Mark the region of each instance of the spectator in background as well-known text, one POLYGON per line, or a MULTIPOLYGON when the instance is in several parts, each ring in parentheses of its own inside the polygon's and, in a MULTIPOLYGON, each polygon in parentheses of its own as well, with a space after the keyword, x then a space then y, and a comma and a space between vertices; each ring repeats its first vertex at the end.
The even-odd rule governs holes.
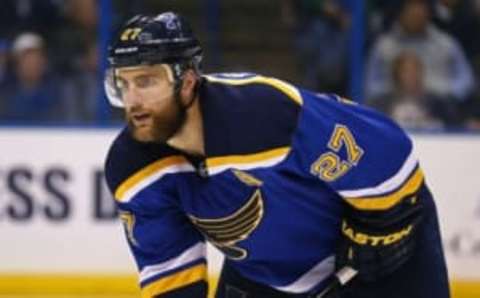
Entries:
POLYGON ((284 22, 293 28, 295 52, 298 56, 300 67, 304 77, 304 86, 317 90, 326 90, 333 92, 344 92, 346 77, 345 69, 348 31, 350 24, 350 17, 342 5, 342 1, 336 0, 283 0, 282 13, 284 22))
POLYGON ((434 21, 442 28, 456 37, 462 45, 468 58, 472 63, 477 81, 475 93, 469 100, 462 104, 463 114, 465 118, 465 126, 470 129, 480 130, 480 89, 479 85, 480 81, 480 40, 479 36, 480 22, 480 0, 439 0, 435 8, 435 17, 434 21))
POLYGON ((67 75, 71 75, 75 70, 77 66, 85 56, 91 41, 96 39, 98 28, 98 6, 96 0, 69 0, 65 2, 64 11, 64 24, 54 32, 55 44, 62 46, 53 47, 53 55, 55 58, 55 68, 61 73, 67 75))
POLYGON ((480 14, 477 10, 473 0, 438 0, 435 6, 434 21, 439 27, 457 38, 465 51, 467 58, 473 60, 480 55, 480 39, 478 38, 480 26, 480 14))
POLYGON ((8 45, 7 41, 3 40, 0 39, 0 87, 1 89, 7 80, 8 74, 8 45))
POLYGON ((65 114, 67 119, 65 120, 72 122, 92 122, 95 118, 97 106, 97 100, 99 93, 99 80, 100 82, 98 67, 98 48, 96 42, 90 42, 87 47, 87 49, 83 56, 80 60, 71 76, 66 81, 63 96, 66 106, 65 114))
POLYGON ((380 0, 365 0, 365 7, 367 15, 366 22, 367 20, 367 29, 368 33, 366 37, 368 42, 372 37, 374 39, 380 34, 391 28, 394 18, 395 20, 396 10, 401 0, 392 0, 388 1, 380 0))
POLYGON ((455 105, 450 101, 445 100, 429 93, 425 88, 424 82, 425 78, 423 64, 417 55, 413 52, 402 52, 393 60, 392 67, 393 89, 382 99, 377 98, 369 101, 368 104, 390 116, 398 122, 402 127, 410 129, 436 129, 441 128, 446 125, 452 125, 457 124, 457 111, 455 105))
MULTIPOLYGON (((75 68, 71 75, 65 81, 62 96, 65 108, 64 115, 67 122, 76 124, 80 123, 84 124, 96 122, 97 113, 99 106, 99 100, 104 99, 100 95, 104 95, 103 84, 103 75, 99 71, 99 52, 98 45, 95 41, 91 41, 86 46, 87 50, 75 66, 75 68)), ((110 115, 110 119, 112 122, 123 120, 123 114, 117 110, 113 110, 110 115)))
POLYGON ((64 1, 54 0, 1 0, 0 19, 0 36, 7 38, 12 38, 20 33, 20 32, 31 31, 39 32, 43 37, 55 30, 61 25, 61 13, 64 1))
POLYGON ((424 71, 424 85, 426 91, 436 97, 459 102, 466 99, 472 91, 474 84, 474 80, 472 70, 460 46, 452 37, 436 28, 430 20, 430 8, 426 0, 405 0, 402 6, 398 20, 391 30, 382 36, 374 45, 370 55, 367 67, 366 85, 367 97, 373 100, 385 98, 385 94, 391 93, 394 87, 392 75, 392 63, 401 52, 412 51, 418 56, 423 65, 424 71))
POLYGON ((34 33, 21 33, 14 41, 12 46, 13 64, 13 78, 3 89, 0 97, 4 105, 4 111, 3 120, 27 122, 43 122, 51 120, 62 120, 62 106, 60 102, 60 93, 61 83, 52 75, 48 71, 48 63, 45 48, 45 42, 40 36, 34 33))

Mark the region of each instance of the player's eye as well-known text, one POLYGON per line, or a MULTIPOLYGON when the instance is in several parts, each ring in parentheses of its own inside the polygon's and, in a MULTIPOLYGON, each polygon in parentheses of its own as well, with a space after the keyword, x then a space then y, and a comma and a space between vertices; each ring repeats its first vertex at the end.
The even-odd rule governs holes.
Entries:
POLYGON ((152 86, 156 84, 157 83, 157 79, 153 76, 149 75, 142 75, 137 77, 136 77, 134 81, 135 81, 135 85, 139 88, 147 88, 152 86))

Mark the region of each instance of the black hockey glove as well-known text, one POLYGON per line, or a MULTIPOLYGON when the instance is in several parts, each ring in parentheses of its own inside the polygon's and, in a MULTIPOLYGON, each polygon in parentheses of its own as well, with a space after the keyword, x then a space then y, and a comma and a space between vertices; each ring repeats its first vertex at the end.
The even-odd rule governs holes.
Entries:
POLYGON ((422 219, 422 204, 414 195, 403 200, 395 206, 387 210, 377 211, 363 211, 355 209, 345 202, 345 212, 341 226, 341 237, 336 256, 336 270, 349 266, 358 271, 358 278, 364 281, 374 281, 393 272, 403 265, 413 253, 415 249, 417 229, 422 219))

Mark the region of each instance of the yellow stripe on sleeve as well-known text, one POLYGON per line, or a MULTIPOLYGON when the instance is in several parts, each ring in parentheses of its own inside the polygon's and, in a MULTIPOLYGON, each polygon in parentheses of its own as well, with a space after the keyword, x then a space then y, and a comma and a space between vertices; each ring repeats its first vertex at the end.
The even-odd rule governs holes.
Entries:
POLYGON ((179 155, 165 158, 158 160, 148 165, 137 172, 131 176, 120 185, 115 192, 114 196, 116 200, 122 202, 124 197, 125 193, 146 178, 157 172, 162 170, 170 166, 182 164, 186 162, 185 158, 179 155))
POLYGON ((274 149, 257 153, 244 155, 237 155, 225 156, 209 158, 207 160, 207 165, 209 168, 212 167, 222 166, 230 164, 250 164, 259 163, 283 156, 285 156, 290 151, 290 147, 282 147, 280 148, 274 149))
POLYGON ((424 179, 424 175, 419 167, 415 172, 398 190, 391 194, 385 196, 369 197, 365 198, 363 197, 349 198, 345 198, 347 202, 355 208, 359 210, 373 211, 374 210, 385 210, 390 208, 397 204, 404 198, 414 193, 418 190, 422 183, 424 179))
POLYGON ((279 90, 283 93, 287 95, 290 99, 294 101, 299 105, 303 105, 303 100, 301 95, 297 88, 290 84, 285 82, 278 79, 267 77, 262 76, 258 76, 243 78, 230 79, 226 78, 222 78, 211 76, 205 76, 208 81, 215 82, 223 83, 233 85, 244 85, 254 83, 266 84, 271 86, 279 90))
POLYGON ((207 281, 207 269, 205 264, 200 264, 195 266, 181 271, 153 282, 142 288, 141 293, 141 298, 151 298, 157 295, 161 294, 177 289, 184 287, 191 284, 202 280, 207 281))

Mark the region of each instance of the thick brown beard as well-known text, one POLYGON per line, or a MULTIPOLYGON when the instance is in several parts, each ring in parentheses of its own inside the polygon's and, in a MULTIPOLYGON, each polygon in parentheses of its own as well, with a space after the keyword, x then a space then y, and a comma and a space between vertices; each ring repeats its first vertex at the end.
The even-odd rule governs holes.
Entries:
POLYGON ((147 142, 164 143, 178 132, 185 122, 186 114, 185 108, 181 104, 179 98, 175 98, 174 103, 168 111, 162 111, 162 115, 155 113, 152 114, 152 125, 145 127, 136 128, 131 119, 127 119, 129 129, 134 139, 140 142, 147 142))

